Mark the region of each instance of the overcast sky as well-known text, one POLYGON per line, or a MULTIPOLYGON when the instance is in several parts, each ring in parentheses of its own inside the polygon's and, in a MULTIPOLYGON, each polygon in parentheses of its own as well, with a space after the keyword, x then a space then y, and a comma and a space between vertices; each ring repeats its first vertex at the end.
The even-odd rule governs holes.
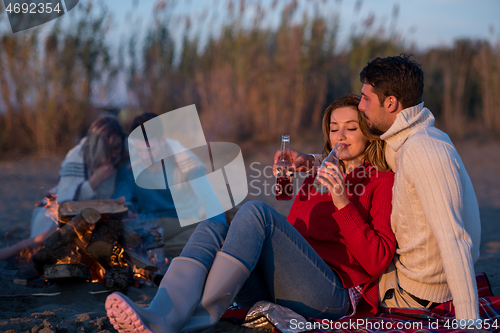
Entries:
MULTIPOLYGON (((497 41, 500 37, 500 0, 380 0, 325 0, 320 11, 324 14, 339 14, 340 21, 339 28, 339 37, 341 42, 345 42, 355 25, 360 26, 360 22, 365 19, 371 14, 375 14, 377 26, 384 23, 394 26, 396 31, 402 35, 406 41, 415 43, 420 50, 441 45, 451 45, 455 39, 465 37, 487 39, 491 41, 497 41), (396 21, 392 19, 393 9, 396 4, 399 9, 396 21)), ((142 28, 146 26, 151 17, 154 0, 106 0, 106 4, 115 16, 116 26, 116 33, 123 32, 135 28, 129 24, 130 20, 140 18, 142 23, 142 28)), ((173 13, 182 15, 189 14, 200 15, 207 8, 211 9, 203 14, 215 18, 215 22, 223 22, 224 0, 176 0, 173 13)), ((275 15, 270 25, 279 23, 279 16, 275 15)), ((312 1, 301 0, 302 7, 307 7, 312 1)), ((212 28, 212 32, 217 31, 217 23, 212 28)), ((256 1, 248 0, 249 7, 256 1)), ((264 0, 265 4, 272 0, 264 0)))

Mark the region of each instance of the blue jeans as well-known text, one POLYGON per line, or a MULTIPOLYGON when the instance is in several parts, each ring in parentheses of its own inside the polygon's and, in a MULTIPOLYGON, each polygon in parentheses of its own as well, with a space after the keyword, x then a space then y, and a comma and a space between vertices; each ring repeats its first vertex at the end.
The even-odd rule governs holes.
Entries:
POLYGON ((348 292, 343 286, 340 279, 299 233, 286 219, 269 206, 261 202, 254 201, 243 204, 229 226, 218 222, 206 221, 200 223, 184 248, 180 255, 197 260, 210 269, 217 252, 222 251, 234 257, 243 263, 252 273, 235 299, 240 307, 250 307, 260 300, 267 300, 289 308, 306 317, 335 320, 346 314, 350 307, 348 292))

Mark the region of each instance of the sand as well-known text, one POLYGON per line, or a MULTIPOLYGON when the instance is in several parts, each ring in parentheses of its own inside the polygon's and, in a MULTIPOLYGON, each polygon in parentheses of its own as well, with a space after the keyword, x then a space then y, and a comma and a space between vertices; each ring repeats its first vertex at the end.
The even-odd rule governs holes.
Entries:
MULTIPOLYGON (((104 303, 107 293, 93 294, 89 292, 104 291, 105 286, 95 283, 73 283, 64 285, 56 284, 49 286, 31 287, 13 283, 17 271, 15 261, 0 262, 0 332, 115 332, 106 316, 104 303), (38 293, 59 294, 51 296, 29 296, 38 293)), ((34 205, 41 199, 47 190, 57 183, 59 166, 63 156, 44 156, 24 157, 14 160, 0 161, 0 235, 0 248, 29 236, 29 225, 34 205)), ((481 256, 475 266, 476 272, 486 272, 493 287, 494 294, 500 295, 500 143, 484 142, 457 143, 457 148, 464 162, 474 186, 480 207, 482 226, 481 256)), ((291 202, 276 201, 272 193, 273 177, 267 177, 276 146, 270 145, 263 147, 259 153, 255 153, 255 149, 244 149, 243 154, 247 169, 247 177, 249 181, 249 194, 246 200, 261 200, 271 205, 284 215, 288 212, 291 202)), ((139 288, 129 287, 129 296, 139 304, 148 305, 154 295, 157 288, 139 288)), ((245 332, 249 329, 240 328, 228 323, 220 323, 209 332, 245 332)), ((303 145, 296 147, 306 152, 319 151, 320 146, 303 145)))

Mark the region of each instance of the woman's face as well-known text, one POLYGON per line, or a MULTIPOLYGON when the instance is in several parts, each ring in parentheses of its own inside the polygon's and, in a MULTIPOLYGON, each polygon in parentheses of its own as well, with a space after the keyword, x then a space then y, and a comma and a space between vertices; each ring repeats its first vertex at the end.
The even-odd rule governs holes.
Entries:
POLYGON ((369 142, 363 137, 358 120, 358 111, 350 107, 343 107, 334 110, 331 114, 330 121, 330 132, 329 136, 332 147, 338 142, 346 144, 347 147, 342 152, 339 158, 348 164, 348 165, 353 166, 361 164, 365 150, 369 142))
POLYGON ((122 140, 120 136, 114 135, 116 136, 113 136, 109 143, 110 145, 110 164, 115 165, 120 161, 123 147, 122 142, 122 140))

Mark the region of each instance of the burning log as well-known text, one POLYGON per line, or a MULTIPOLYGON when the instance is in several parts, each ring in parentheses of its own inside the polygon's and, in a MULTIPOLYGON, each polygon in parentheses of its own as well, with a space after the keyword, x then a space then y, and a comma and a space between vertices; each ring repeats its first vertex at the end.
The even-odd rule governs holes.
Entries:
POLYGON ((105 283, 108 289, 126 291, 128 285, 132 283, 147 283, 159 269, 145 257, 147 251, 164 245, 161 241, 161 235, 156 228, 133 230, 121 221, 128 211, 124 201, 117 200, 90 200, 77 202, 63 202, 58 209, 59 228, 41 243, 42 247, 32 255, 32 260, 39 273, 45 275, 45 279, 54 282, 77 280, 90 280, 94 282, 105 283))
POLYGON ((44 269, 44 275, 47 280, 56 282, 61 281, 89 281, 92 279, 90 270, 88 266, 82 263, 71 263, 67 264, 46 265, 44 269))
POLYGON ((67 223, 60 228, 50 236, 43 242, 43 246, 54 251, 70 243, 78 237, 81 242, 86 243, 90 240, 92 226, 96 221, 98 212, 97 212, 91 208, 87 208, 82 212, 75 216, 67 223))
POLYGON ((102 215, 96 210, 92 208, 86 208, 82 210, 80 214, 86 222, 90 224, 94 224, 98 222, 101 219, 102 215))
POLYGON ((115 219, 120 220, 128 214, 128 209, 120 200, 106 199, 104 200, 96 200, 74 201, 69 201, 61 203, 58 210, 60 220, 64 223, 70 220, 74 217, 81 213, 85 208, 91 208, 98 212, 102 217, 104 219, 115 219))
POLYGON ((128 248, 135 249, 139 247, 142 243, 142 239, 140 235, 129 227, 125 225, 123 227, 123 234, 124 246, 128 248))
POLYGON ((86 249, 88 253, 92 255, 103 267, 108 267, 111 262, 111 257, 113 253, 113 249, 120 236, 123 232, 123 225, 121 221, 115 220, 104 220, 99 222, 96 226, 86 249))
POLYGON ((113 266, 106 269, 106 276, 105 280, 106 288, 109 290, 126 292, 129 284, 133 281, 130 270, 128 266, 120 267, 122 266, 113 266))
POLYGON ((158 229, 158 226, 154 226, 147 229, 143 228, 141 228, 135 231, 140 235, 142 242, 142 251, 147 251, 151 250, 165 246, 165 244, 163 243, 161 234, 158 229))
POLYGON ((77 245, 84 249, 91 237, 91 224, 94 220, 96 216, 95 212, 92 212, 91 209, 87 209, 85 214, 91 223, 89 223, 81 213, 75 216, 67 223, 57 230, 43 242, 43 248, 34 254, 32 258, 38 270, 42 273, 44 265, 49 264, 54 264, 58 258, 59 259, 66 255, 65 251, 75 251, 77 245))
POLYGON ((46 265, 56 264, 56 260, 54 252, 52 249, 44 247, 45 248, 42 248, 33 255, 32 259, 36 268, 40 274, 43 274, 43 267, 46 265))
POLYGON ((129 250, 124 250, 125 258, 138 267, 138 268, 154 272, 158 271, 159 268, 151 263, 150 261, 138 254, 134 252, 129 250))

